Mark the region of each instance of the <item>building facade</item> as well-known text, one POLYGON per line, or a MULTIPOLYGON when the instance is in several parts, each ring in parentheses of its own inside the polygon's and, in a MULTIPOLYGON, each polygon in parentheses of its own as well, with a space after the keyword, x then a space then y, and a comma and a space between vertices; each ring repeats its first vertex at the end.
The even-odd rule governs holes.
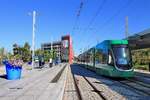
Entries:
POLYGON ((45 43, 41 45, 41 49, 44 50, 52 50, 56 53, 56 57, 60 59, 61 57, 61 45, 62 45, 61 41, 56 41, 52 43, 45 43))
POLYGON ((60 41, 58 41, 51 43, 44 43, 41 45, 41 49, 44 50, 52 50, 56 52, 56 57, 58 58, 63 62, 69 62, 71 64, 73 59, 73 55, 72 42, 70 35, 65 35, 67 36, 62 36, 60 41))

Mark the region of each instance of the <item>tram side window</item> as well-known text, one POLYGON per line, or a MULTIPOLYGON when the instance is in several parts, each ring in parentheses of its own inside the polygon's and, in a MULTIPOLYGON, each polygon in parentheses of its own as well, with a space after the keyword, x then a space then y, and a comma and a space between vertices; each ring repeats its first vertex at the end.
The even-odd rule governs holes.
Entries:
POLYGON ((91 57, 91 53, 89 51, 86 56, 86 60, 87 64, 90 64, 91 57))
POLYGON ((101 50, 97 50, 95 56, 96 63, 106 64, 107 62, 107 54, 103 53, 101 50))
POLYGON ((102 62, 103 64, 107 64, 107 54, 103 53, 102 58, 102 62))
POLYGON ((91 51, 90 51, 88 52, 87 52, 85 57, 85 61, 88 65, 92 65, 93 61, 93 55, 91 51))
POLYGON ((96 50, 95 55, 95 64, 101 63, 101 59, 102 57, 100 51, 96 50))
POLYGON ((91 65, 93 65, 93 54, 94 53, 90 52, 90 55, 89 60, 90 58, 89 63, 91 65))

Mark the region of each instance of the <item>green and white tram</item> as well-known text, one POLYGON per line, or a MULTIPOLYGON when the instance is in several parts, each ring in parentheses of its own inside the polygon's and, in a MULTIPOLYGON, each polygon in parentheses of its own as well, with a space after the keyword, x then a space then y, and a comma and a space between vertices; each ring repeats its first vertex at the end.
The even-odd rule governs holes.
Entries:
POLYGON ((101 43, 98 44, 94 47, 90 49, 81 55, 80 56, 80 57, 84 63, 85 64, 87 64, 86 68, 93 70, 97 73, 103 75, 113 77, 133 77, 134 73, 133 69, 131 56, 129 47, 128 46, 128 41, 126 40, 106 40, 101 43))

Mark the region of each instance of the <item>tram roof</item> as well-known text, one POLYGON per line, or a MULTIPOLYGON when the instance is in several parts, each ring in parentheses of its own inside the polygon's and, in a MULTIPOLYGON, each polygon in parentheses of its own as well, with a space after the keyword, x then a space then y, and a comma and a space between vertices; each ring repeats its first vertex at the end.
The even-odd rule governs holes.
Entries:
POLYGON ((150 28, 141 32, 136 33, 133 35, 128 37, 127 40, 129 41, 129 45, 131 49, 139 49, 150 48, 150 28))

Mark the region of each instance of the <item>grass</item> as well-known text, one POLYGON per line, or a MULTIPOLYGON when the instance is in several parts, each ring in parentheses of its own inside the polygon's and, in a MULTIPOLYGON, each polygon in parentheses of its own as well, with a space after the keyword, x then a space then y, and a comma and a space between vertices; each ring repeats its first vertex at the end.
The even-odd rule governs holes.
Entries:
POLYGON ((147 70, 148 71, 149 70, 149 66, 147 65, 134 65, 135 70, 136 69, 147 70))
POLYGON ((32 67, 28 67, 30 68, 26 68, 26 70, 32 70, 32 67))

